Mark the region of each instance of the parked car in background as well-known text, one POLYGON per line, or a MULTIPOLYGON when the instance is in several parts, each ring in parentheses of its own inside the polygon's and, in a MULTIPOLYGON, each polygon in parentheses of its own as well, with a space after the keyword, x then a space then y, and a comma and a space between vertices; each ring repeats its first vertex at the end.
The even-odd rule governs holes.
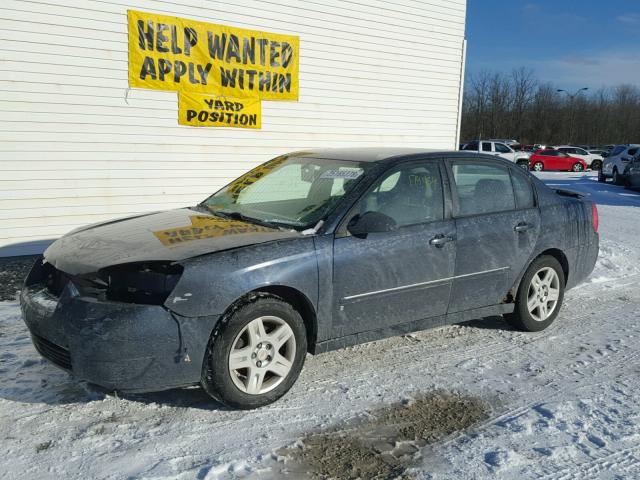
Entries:
POLYGON ((585 161, 588 167, 594 170, 599 170, 601 167, 603 162, 603 158, 601 155, 593 154, 582 148, 574 146, 563 145, 552 147, 557 150, 565 153, 573 157, 580 158, 585 161))
POLYGON ((528 169, 530 153, 522 151, 516 151, 504 143, 491 140, 477 140, 467 143, 462 150, 476 153, 480 153, 498 156, 517 164, 523 168, 528 169))
POLYGON ((597 155, 603 158, 608 154, 608 151, 607 150, 599 149, 591 149, 587 151, 591 154, 596 155, 597 155))
POLYGON ((53 243, 31 269, 20 295, 23 316, 39 354, 81 379, 117 391, 150 391, 197 385, 228 407, 248 409, 270 404, 286 393, 296 381, 308 352, 318 353, 422 329, 497 315, 524 331, 541 331, 553 323, 561 308, 565 291, 588 278, 598 257, 598 217, 595 203, 577 194, 549 188, 543 182, 504 159, 467 152, 430 152, 413 149, 337 149, 298 152, 277 157, 240 177, 199 204, 191 207, 145 214, 77 229, 53 243))
POLYGON ((625 168, 624 175, 624 181, 627 188, 635 189, 640 188, 640 151, 634 155, 633 159, 629 162, 625 168))
POLYGON ((622 185, 625 180, 625 169, 629 163, 640 150, 640 144, 627 144, 625 145, 619 145, 612 149, 608 156, 604 159, 602 168, 599 170, 598 181, 604 182, 610 177, 615 185, 622 185))
POLYGON ((555 170, 581 172, 587 169, 587 165, 585 161, 580 158, 571 156, 565 153, 555 149, 546 149, 535 152, 530 158, 530 168, 535 171, 555 170))

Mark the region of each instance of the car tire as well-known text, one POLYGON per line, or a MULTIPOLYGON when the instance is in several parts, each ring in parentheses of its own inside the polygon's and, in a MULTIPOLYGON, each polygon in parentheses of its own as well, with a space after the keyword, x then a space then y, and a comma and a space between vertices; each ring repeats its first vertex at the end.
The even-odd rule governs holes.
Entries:
POLYGON ((583 165, 579 163, 575 163, 572 167, 571 171, 578 173, 578 172, 582 172, 584 169, 583 165))
POLYGON ((529 169, 529 162, 524 160, 519 160, 517 163, 518 166, 528 171, 529 169))
POLYGON ((534 260, 525 273, 521 281, 516 298, 514 312, 504 316, 507 322, 516 328, 524 331, 535 332, 544 330, 555 320, 561 308, 565 289, 565 278, 563 270, 560 264, 554 257, 545 255, 534 260))
POLYGON ((261 407, 274 402, 284 395, 293 385, 297 379, 303 366, 307 350, 306 329, 301 315, 288 303, 276 296, 264 293, 257 293, 245 298, 239 302, 222 318, 211 336, 205 356, 202 369, 201 384, 209 395, 226 406, 238 409, 251 409, 261 407))
POLYGON ((622 180, 619 174, 617 167, 614 167, 612 175, 612 181, 614 185, 618 185, 618 186, 622 184, 622 180))
POLYGON ((539 172, 544 170, 544 164, 541 162, 535 162, 533 166, 533 170, 539 172))
POLYGON ((595 170, 596 170, 600 171, 602 167, 602 162, 598 160, 594 160, 591 165, 590 167, 592 171, 595 170))

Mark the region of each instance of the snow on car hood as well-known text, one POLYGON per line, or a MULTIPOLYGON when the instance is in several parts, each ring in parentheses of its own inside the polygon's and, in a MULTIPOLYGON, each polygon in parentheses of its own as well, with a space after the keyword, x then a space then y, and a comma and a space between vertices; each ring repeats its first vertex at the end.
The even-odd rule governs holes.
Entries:
POLYGON ((303 235, 295 230, 281 230, 239 220, 223 218, 189 208, 183 208, 127 218, 75 230, 54 242, 44 253, 45 259, 57 268, 69 274, 81 274, 94 272, 105 267, 120 264, 144 261, 177 261, 208 253, 281 239, 297 238, 303 235))

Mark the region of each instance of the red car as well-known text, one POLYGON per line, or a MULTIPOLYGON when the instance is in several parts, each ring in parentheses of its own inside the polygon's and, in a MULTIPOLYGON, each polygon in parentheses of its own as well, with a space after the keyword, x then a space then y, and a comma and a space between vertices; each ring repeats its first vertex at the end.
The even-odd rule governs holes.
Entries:
POLYGON ((584 171, 588 168, 586 162, 580 158, 572 157, 560 151, 552 149, 546 149, 535 152, 530 158, 529 163, 531 169, 535 171, 552 170, 556 170, 580 172, 584 171))

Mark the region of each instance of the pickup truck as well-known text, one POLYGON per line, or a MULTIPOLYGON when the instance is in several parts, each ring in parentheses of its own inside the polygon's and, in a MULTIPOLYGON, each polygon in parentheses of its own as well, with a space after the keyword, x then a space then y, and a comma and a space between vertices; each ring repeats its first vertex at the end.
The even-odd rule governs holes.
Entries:
POLYGON ((522 151, 516 151, 504 143, 490 140, 484 140, 482 141, 473 141, 464 145, 462 149, 464 151, 482 154, 488 154, 500 157, 515 163, 525 169, 529 170, 529 163, 530 153, 522 151))

